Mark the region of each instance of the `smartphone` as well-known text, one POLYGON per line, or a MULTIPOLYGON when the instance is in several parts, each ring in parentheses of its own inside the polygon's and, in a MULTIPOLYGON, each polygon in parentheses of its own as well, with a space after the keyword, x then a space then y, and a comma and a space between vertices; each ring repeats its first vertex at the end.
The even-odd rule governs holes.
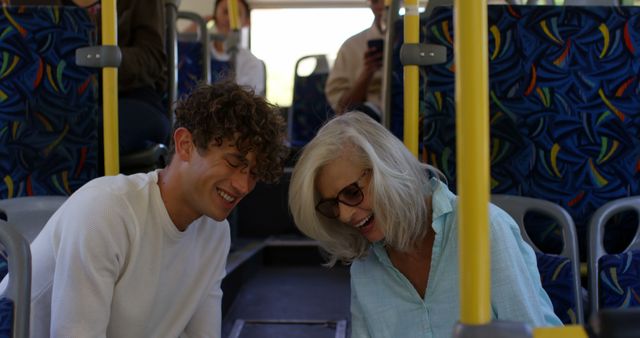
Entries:
POLYGON ((370 49, 374 49, 377 51, 383 51, 384 41, 383 39, 372 39, 367 41, 367 44, 370 49))

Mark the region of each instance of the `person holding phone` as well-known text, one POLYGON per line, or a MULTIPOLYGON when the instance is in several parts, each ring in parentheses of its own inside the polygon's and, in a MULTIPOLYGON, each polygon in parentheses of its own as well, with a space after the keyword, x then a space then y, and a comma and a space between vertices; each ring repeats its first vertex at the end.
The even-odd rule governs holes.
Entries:
POLYGON ((340 48, 336 59, 325 86, 325 93, 331 106, 338 115, 355 108, 380 121, 382 88, 382 74, 381 70, 383 63, 384 33, 382 27, 382 21, 384 6, 384 0, 367 0, 374 15, 374 21, 370 27, 346 40, 340 48))

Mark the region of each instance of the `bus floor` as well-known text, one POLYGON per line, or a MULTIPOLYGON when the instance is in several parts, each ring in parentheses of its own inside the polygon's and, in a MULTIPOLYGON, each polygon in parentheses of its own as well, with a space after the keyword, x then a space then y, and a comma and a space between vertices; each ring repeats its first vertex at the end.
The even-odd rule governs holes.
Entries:
POLYGON ((222 337, 231 338, 285 338, 294 337, 321 338, 348 337, 347 326, 349 319, 350 290, 349 277, 349 268, 339 264, 329 269, 318 264, 300 265, 280 265, 274 262, 265 264, 263 260, 263 264, 258 265, 242 285, 225 315, 222 324, 222 337))

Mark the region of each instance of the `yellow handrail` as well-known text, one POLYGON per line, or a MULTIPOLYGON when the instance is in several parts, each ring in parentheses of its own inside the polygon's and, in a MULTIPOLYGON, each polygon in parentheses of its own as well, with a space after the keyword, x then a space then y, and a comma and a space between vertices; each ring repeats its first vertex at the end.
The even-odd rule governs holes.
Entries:
POLYGON ((228 5, 230 24, 230 28, 232 31, 236 31, 240 29, 239 16, 238 4, 238 0, 228 0, 228 5))
MULTIPOLYGON (((103 105, 104 159, 104 167, 105 175, 117 175, 119 172, 119 153, 118 130, 118 75, 116 67, 106 67, 102 69, 103 77, 103 105)), ((102 23, 101 27, 102 31, 102 45, 117 46, 117 23, 116 0, 102 0, 101 15, 102 23)))
MULTIPOLYGON (((418 112, 419 96, 418 92, 419 84, 419 73, 418 66, 414 65, 404 65, 404 145, 416 156, 418 156, 418 112)), ((409 44, 415 44, 419 43, 419 21, 418 0, 405 0, 404 37, 404 43, 409 44)))
POLYGON ((557 327, 547 327, 535 328, 533 331, 533 338, 538 338, 589 338, 588 337, 583 327, 578 325, 569 325, 571 326, 557 327))
MULTIPOLYGON (((455 52, 456 76, 456 120, 457 148, 459 208, 460 255, 461 323, 469 325, 478 325, 487 324, 491 321, 490 304, 490 260, 488 219, 489 173, 488 65, 487 18, 486 0, 480 1, 455 0, 454 7, 455 52)), ((584 328, 578 324, 561 327, 548 327, 534 328, 533 333, 534 338, 588 338, 584 328)))
POLYGON ((488 218, 489 180, 489 148, 488 87, 487 14, 486 0, 477 1, 455 0, 454 7, 455 13, 454 18, 455 40, 454 44, 456 69, 455 80, 457 155, 459 205, 460 275, 461 323, 471 325, 487 324, 491 321, 490 300, 490 268, 488 218))

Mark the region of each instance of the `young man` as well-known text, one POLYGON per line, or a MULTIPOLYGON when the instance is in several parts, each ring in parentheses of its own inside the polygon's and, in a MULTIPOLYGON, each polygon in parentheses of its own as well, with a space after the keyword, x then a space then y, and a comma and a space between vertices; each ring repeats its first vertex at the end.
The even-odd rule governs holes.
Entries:
POLYGON ((98 178, 88 183, 72 195, 52 217, 32 244, 33 276, 31 307, 31 337, 220 337, 222 291, 220 285, 225 273, 225 265, 230 243, 228 223, 225 219, 242 198, 252 190, 258 180, 273 181, 280 175, 287 148, 283 147, 285 125, 275 108, 264 100, 232 83, 200 86, 186 99, 178 104, 173 135, 173 156, 167 168, 143 174, 98 178))

